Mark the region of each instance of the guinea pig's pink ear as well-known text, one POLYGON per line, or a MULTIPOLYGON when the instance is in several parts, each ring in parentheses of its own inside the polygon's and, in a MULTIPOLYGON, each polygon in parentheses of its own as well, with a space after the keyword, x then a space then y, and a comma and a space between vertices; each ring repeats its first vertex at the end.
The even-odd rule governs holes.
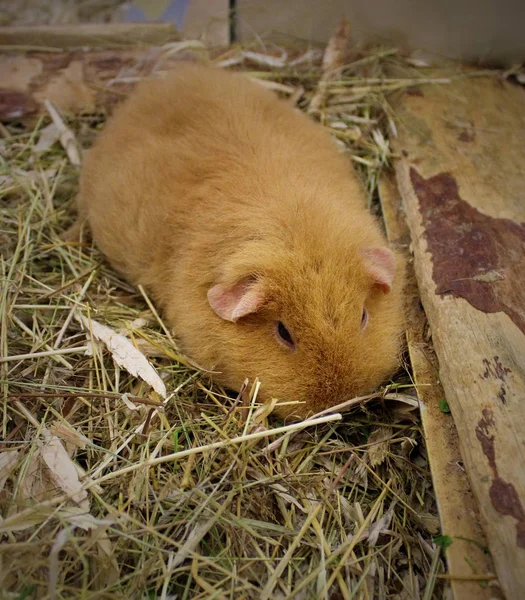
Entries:
POLYGON ((368 248, 362 251, 364 258, 365 268, 372 277, 373 281, 377 285, 386 293, 390 292, 396 272, 397 265, 395 257, 390 249, 383 247, 375 247, 373 248, 368 248))
POLYGON ((223 319, 235 323, 241 318, 258 311, 264 302, 265 298, 261 284, 257 283, 253 278, 246 278, 230 286, 218 284, 209 289, 207 295, 208 301, 211 307, 217 315, 223 319))

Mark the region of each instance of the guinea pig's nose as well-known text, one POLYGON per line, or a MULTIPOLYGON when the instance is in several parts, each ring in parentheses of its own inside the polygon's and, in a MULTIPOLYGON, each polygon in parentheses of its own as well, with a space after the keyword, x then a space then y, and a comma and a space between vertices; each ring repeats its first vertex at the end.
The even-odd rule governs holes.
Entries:
POLYGON ((355 389, 351 382, 350 382, 338 372, 329 377, 324 377, 318 380, 315 389, 316 404, 323 406, 319 410, 325 409, 343 402, 349 399, 354 395, 355 389))

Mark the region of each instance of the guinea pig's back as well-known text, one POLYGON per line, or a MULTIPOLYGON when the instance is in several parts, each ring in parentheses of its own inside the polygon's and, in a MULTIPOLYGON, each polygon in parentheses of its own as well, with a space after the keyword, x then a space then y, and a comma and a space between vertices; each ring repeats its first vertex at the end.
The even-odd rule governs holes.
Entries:
MULTIPOLYGON (((286 219, 288 188, 304 188, 306 197, 317 184, 320 188, 332 181, 335 187, 325 211, 350 209, 353 201, 364 199, 356 177, 352 175, 347 159, 338 154, 333 142, 320 126, 276 98, 274 94, 243 76, 191 64, 182 64, 167 76, 141 83, 126 102, 117 109, 86 158, 81 177, 79 211, 88 221, 96 243, 114 266, 134 282, 146 285, 157 283, 165 277, 166 259, 174 256, 204 231, 209 238, 259 220, 286 219), (340 193, 336 193, 337 182, 343 182, 340 193)), ((221 253, 218 245, 212 252, 221 253)))
POLYGON ((226 150, 225 145, 224 101, 219 99, 222 93, 209 95, 210 85, 205 86, 201 69, 182 66, 168 77, 148 80, 140 84, 123 104, 117 108, 91 149, 87 150, 81 174, 78 201, 79 216, 87 220, 96 243, 112 264, 132 281, 146 284, 159 278, 165 256, 182 235, 185 217, 189 211, 198 211, 196 189, 217 170, 226 150))

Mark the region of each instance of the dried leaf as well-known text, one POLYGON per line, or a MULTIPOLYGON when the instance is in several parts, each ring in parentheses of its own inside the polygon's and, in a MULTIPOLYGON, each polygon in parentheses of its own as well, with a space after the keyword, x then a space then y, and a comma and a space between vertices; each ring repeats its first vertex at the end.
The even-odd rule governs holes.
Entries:
POLYGON ((89 503, 87 491, 82 489, 76 468, 74 464, 68 455, 62 443, 58 437, 49 434, 49 438, 41 445, 40 451, 42 460, 49 470, 50 477, 54 484, 65 492, 78 504, 87 511, 89 508, 89 503))
POLYGON ((383 463, 389 453, 390 441, 394 432, 391 427, 379 426, 373 430, 368 439, 368 444, 371 444, 367 452, 371 467, 373 467, 383 463))
POLYGON ((130 332, 139 330, 149 325, 151 322, 150 320, 140 317, 126 323, 124 327, 118 329, 116 332, 126 337, 128 336, 130 332))
POLYGON ((123 394, 121 398, 124 403, 128 409, 132 411, 136 411, 140 409, 141 408, 134 403, 128 398, 128 394, 123 394))
POLYGON ((15 450, 16 451, 5 451, 0 454, 0 493, 4 487, 7 480, 11 473, 14 469, 18 461, 19 451, 15 450))
POLYGON ((47 492, 53 487, 49 479, 47 471, 43 469, 41 454, 41 449, 37 448, 31 457, 24 476, 21 481, 20 489, 22 497, 26 499, 43 500, 47 498, 49 494, 47 492))
POLYGON ((43 428, 42 432, 46 437, 44 442, 38 441, 38 446, 31 458, 20 486, 22 497, 35 499, 40 501, 52 498, 62 491, 67 493, 85 511, 89 510, 89 503, 86 491, 81 489, 81 485, 78 476, 77 468, 69 456, 59 438, 50 434, 49 429, 43 428))
POLYGON ((166 398, 166 391, 165 384, 143 354, 134 346, 130 340, 104 325, 80 315, 79 318, 85 327, 90 330, 94 338, 104 343, 112 355, 117 364, 128 371, 131 375, 140 377, 154 389, 162 398, 166 398))
POLYGON ((341 67, 344 65, 346 53, 349 44, 350 32, 350 24, 344 19, 342 19, 339 24, 334 34, 327 44, 324 54, 322 66, 324 71, 332 71, 341 67))
POLYGON ((307 511, 300 503, 296 498, 287 492, 285 487, 280 484, 274 484, 270 486, 282 499, 285 503, 294 505, 297 509, 303 513, 306 513, 307 511))
POLYGON ((54 421, 49 427, 49 432, 54 436, 58 437, 66 444, 66 448, 68 452, 68 455, 71 455, 75 448, 85 449, 87 443, 89 445, 89 439, 73 427, 62 421, 54 421))
POLYGON ((415 598, 422 598, 422 596, 418 578, 413 572, 411 568, 410 570, 405 570, 400 573, 402 582, 402 588, 398 596, 399 600, 412 600, 415 598))
POLYGON ((43 152, 47 150, 57 142, 60 138, 60 130, 54 122, 52 122, 47 126, 40 130, 40 136, 37 143, 35 144, 34 149, 35 152, 39 153, 43 152))
POLYGON ((311 114, 318 112, 326 99, 328 82, 335 76, 340 69, 344 66, 350 37, 350 26, 346 20, 342 19, 335 32, 325 48, 322 65, 323 73, 318 83, 317 91, 312 98, 308 111, 311 114))
POLYGON ((437 516, 427 512, 418 514, 418 520, 425 529, 430 533, 436 535, 440 530, 440 521, 437 516))
POLYGON ((406 394, 396 393, 389 393, 384 396, 384 400, 392 400, 406 405, 410 407, 414 410, 419 407, 419 400, 412 396, 406 394))
POLYGON ((0 517, 0 534, 12 533, 26 530, 38 525, 47 519, 55 510, 57 508, 49 503, 47 505, 41 503, 11 515, 2 520, 0 517))
POLYGON ((166 351, 161 348, 157 347, 147 340, 142 338, 137 338, 133 341, 138 350, 143 353, 147 357, 166 358, 166 351))
POLYGON ((368 533, 368 543, 370 547, 376 545, 379 535, 389 529, 392 519, 394 513, 395 505, 394 501, 391 506, 387 512, 379 519, 375 523, 370 526, 368 533))

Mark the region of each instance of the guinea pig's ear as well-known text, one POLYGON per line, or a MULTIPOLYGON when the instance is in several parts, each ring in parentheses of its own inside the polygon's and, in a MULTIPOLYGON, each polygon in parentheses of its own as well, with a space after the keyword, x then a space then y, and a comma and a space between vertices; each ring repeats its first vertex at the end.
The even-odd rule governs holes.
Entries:
POLYGON ((390 292, 394 278, 396 273, 397 265, 396 259, 392 251, 385 247, 376 247, 372 248, 368 248, 362 251, 364 258, 365 268, 372 277, 374 283, 380 287, 384 293, 390 292))
POLYGON ((208 290, 207 296, 209 304, 216 314, 223 319, 235 323, 241 318, 258 311, 264 302, 265 298, 264 291, 261 284, 256 281, 253 277, 248 277, 243 279, 232 285, 217 284, 208 290))

